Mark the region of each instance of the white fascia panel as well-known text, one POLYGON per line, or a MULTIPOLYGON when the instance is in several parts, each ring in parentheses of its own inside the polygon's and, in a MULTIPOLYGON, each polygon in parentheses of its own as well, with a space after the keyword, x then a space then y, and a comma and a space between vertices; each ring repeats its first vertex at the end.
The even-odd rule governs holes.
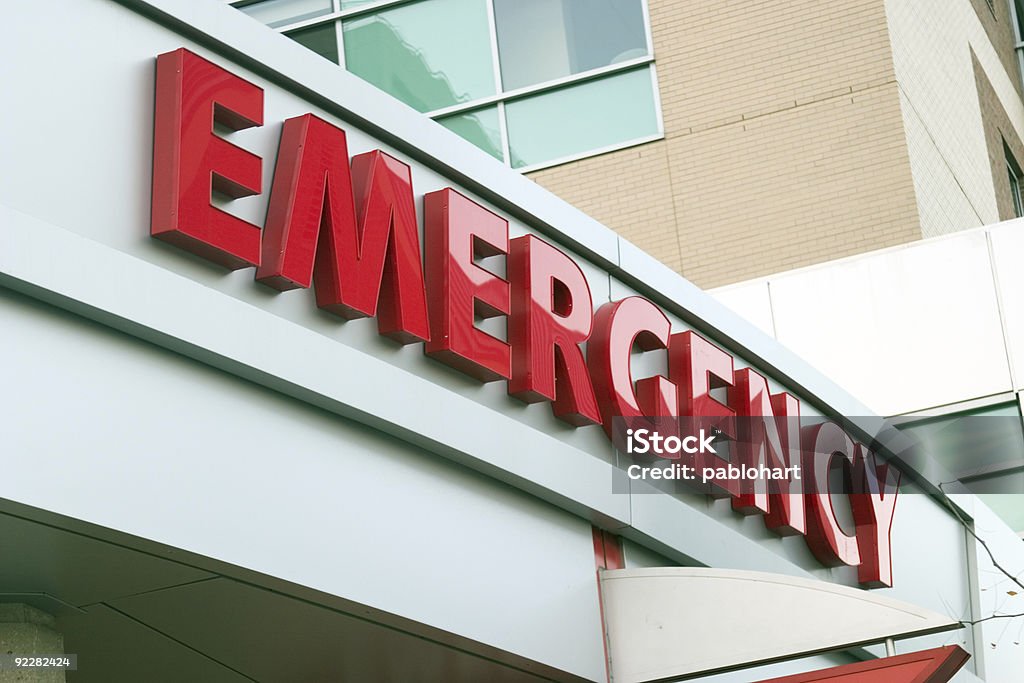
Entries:
POLYGON ((872 593, 821 581, 757 572, 686 567, 602 571, 601 577, 603 606, 606 623, 612 679, 618 683, 635 683, 717 672, 882 641, 888 638, 903 638, 959 629, 961 623, 949 617, 872 593))

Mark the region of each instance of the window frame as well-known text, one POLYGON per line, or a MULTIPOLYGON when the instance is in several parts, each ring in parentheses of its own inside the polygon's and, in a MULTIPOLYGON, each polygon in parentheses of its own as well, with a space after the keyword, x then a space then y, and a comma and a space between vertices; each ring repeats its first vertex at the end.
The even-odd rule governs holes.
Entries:
POLYGON ((1016 218, 1024 218, 1024 202, 1022 202, 1021 187, 1021 176, 1009 159, 1007 159, 1006 164, 1011 196, 1013 203, 1015 215, 1016 218))
POLYGON ((1004 162, 1008 177, 1009 188, 1015 216, 1015 218, 1024 218, 1024 196, 1021 185, 1024 180, 1024 173, 1005 140, 1004 138, 1003 142, 1004 162))
POLYGON ((1016 0, 1008 0, 1011 24, 1015 42, 1015 48, 1018 60, 1019 74, 1023 83, 1024 81, 1024 35, 1022 35, 1021 22, 1024 21, 1024 17, 1018 16, 1016 0))
MULTIPOLYGON (((1010 391, 932 408, 903 414, 889 418, 890 423, 901 431, 905 429, 942 421, 996 408, 1014 406, 1016 410, 1016 415, 1024 431, 1024 392, 1010 391)), ((965 472, 958 476, 958 480, 965 483, 992 478, 1024 470, 1024 465, 1013 462, 1002 462, 965 472)))
MULTIPOLYGON (((502 80, 494 4, 494 0, 483 0, 486 4, 496 94, 450 105, 422 113, 434 120, 491 106, 497 108, 503 160, 495 160, 518 173, 527 173, 659 140, 664 138, 664 124, 649 13, 648 0, 640 0, 647 55, 506 91, 502 80), (647 68, 651 81, 656 132, 598 148, 518 168, 512 166, 505 106, 508 102, 643 68, 647 68)), ((273 27, 274 31, 284 34, 333 22, 338 50, 338 65, 346 69, 342 21, 381 11, 428 0, 379 0, 355 7, 341 9, 341 0, 331 0, 332 11, 319 16, 273 27)), ((246 6, 256 4, 263 0, 224 0, 225 4, 240 10, 246 6)))

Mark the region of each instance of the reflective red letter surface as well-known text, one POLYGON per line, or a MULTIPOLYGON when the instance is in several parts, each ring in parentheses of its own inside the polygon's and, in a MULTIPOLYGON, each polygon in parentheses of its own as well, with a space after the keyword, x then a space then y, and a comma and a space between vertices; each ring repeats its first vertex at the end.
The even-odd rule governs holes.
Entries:
POLYGON ((662 311, 653 303, 641 297, 635 296, 602 305, 595 314, 593 333, 589 342, 587 358, 605 430, 611 436, 613 432, 613 418, 618 416, 630 418, 643 417, 662 417, 678 415, 677 387, 665 377, 658 375, 640 380, 634 389, 630 365, 632 348, 636 344, 645 351, 668 347, 671 329, 671 323, 662 311))
POLYGON ((260 257, 260 228, 211 205, 212 189, 232 199, 261 193, 261 158, 228 142, 213 132, 214 122, 235 131, 263 124, 263 89, 184 49, 158 55, 157 62, 154 132, 154 154, 151 235, 226 267, 235 269, 258 264, 260 257))
MULTIPOLYGON (((685 331, 672 335, 669 353, 669 377, 680 389, 680 415, 695 418, 691 423, 694 429, 719 430, 728 438, 736 437, 735 411, 723 403, 712 397, 712 390, 722 388, 733 389, 734 360, 731 355, 692 331, 685 331)), ((712 452, 694 454, 694 463, 698 468, 709 467, 719 468, 729 466, 727 460, 712 452)), ((716 488, 709 493, 714 496, 739 494, 739 483, 734 479, 717 478, 711 484, 716 488)))
POLYGON ((855 445, 843 429, 832 421, 808 427, 803 433, 804 449, 804 461, 803 470, 805 481, 807 520, 806 542, 814 555, 824 566, 858 565, 860 561, 856 535, 846 534, 836 518, 833 506, 834 497, 829 484, 829 473, 833 458, 843 458, 845 482, 850 480, 851 470, 855 463, 855 445))
POLYGON ((420 247, 409 166, 376 150, 353 157, 350 172, 344 131, 309 114, 285 121, 272 190, 263 249, 264 260, 256 279, 278 289, 309 286, 311 279, 315 283, 317 305, 347 319, 377 315, 379 332, 405 344, 429 338, 420 247))
POLYGON ((900 479, 900 471, 888 464, 877 465, 876 455, 858 443, 858 455, 854 475, 854 489, 851 500, 857 531, 858 546, 861 562, 858 568, 858 581, 871 588, 889 587, 893 586, 891 554, 891 530, 900 479))
MULTIPOLYGON (((730 391, 730 401, 737 414, 736 456, 739 464, 757 468, 764 466, 771 468, 801 467, 799 400, 786 393, 770 395, 766 378, 748 368, 734 372, 734 386, 730 391)), ((765 526, 783 536, 804 534, 806 530, 803 484, 798 475, 783 479, 759 477, 739 492, 732 500, 732 508, 746 514, 765 513, 765 526)))
POLYGON ((512 347, 512 374, 508 390, 511 395, 529 403, 554 399, 553 410, 556 416, 573 425, 593 424, 602 421, 580 345, 590 336, 593 320, 592 298, 584 274, 573 260, 553 246, 531 235, 512 239, 509 260, 509 279, 512 284, 512 311, 509 324, 509 336, 512 347))
POLYGON ((680 389, 680 415, 703 418, 694 423, 707 429, 716 427, 729 437, 735 437, 735 410, 711 396, 712 388, 727 387, 731 389, 734 382, 734 357, 691 330, 672 334, 669 357, 669 376, 680 389))
POLYGON ((506 379, 510 376, 510 345, 474 326, 475 315, 485 318, 507 315, 510 309, 509 283, 474 263, 474 257, 484 258, 508 253, 508 224, 504 219, 450 188, 426 194, 424 198, 424 213, 427 287, 430 299, 431 338, 424 348, 427 354, 483 382, 506 379))

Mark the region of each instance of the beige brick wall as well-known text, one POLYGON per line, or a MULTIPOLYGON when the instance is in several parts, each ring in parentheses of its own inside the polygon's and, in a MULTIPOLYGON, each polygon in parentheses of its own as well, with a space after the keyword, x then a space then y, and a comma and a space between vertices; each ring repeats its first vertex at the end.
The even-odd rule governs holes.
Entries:
POLYGON ((1008 175, 1006 152, 1007 147, 1016 164, 1024 163, 1024 145, 983 68, 972 50, 971 57, 974 70, 979 102, 984 126, 999 220, 1009 220, 1017 217, 1008 175))
POLYGON ((1006 173, 993 174, 984 99, 979 107, 979 90, 986 82, 1008 116, 1004 121, 1024 139, 1024 107, 1019 94, 1018 76, 1010 43, 1009 6, 997 0, 995 14, 989 11, 985 0, 886 0, 895 71, 900 88, 906 131, 923 237, 933 237, 996 222, 1002 217, 998 187, 1006 173), (981 68, 981 76, 975 70, 975 61, 981 68))
POLYGON ((699 134, 669 139, 671 171, 679 192, 675 195, 678 228, 684 248, 683 273, 702 286, 715 286, 918 239, 917 211, 896 87, 892 84, 764 116, 739 125, 721 127, 699 134))
POLYGON ((536 172, 531 176, 550 190, 621 234, 677 271, 682 272, 680 237, 672 199, 673 188, 669 171, 666 141, 662 140, 536 172))
POLYGON ((1016 40, 1012 22, 1013 16, 1008 0, 991 0, 991 7, 988 0, 970 0, 978 18, 982 25, 989 40, 994 47, 1004 69, 1011 77, 1013 85, 1019 96, 1023 94, 1019 66, 1015 50, 1016 40))
POLYGON ((532 178, 603 222, 705 288, 920 238, 920 230, 892 61, 883 0, 852 0, 842 3, 779 0, 702 3, 650 0, 649 7, 665 126, 665 140, 533 173, 532 178))

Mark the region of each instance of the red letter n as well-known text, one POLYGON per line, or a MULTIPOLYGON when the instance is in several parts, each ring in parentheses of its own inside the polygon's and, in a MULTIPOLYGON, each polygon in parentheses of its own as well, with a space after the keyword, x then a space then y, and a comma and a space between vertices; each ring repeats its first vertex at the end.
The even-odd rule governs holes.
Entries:
POLYGON ((766 527, 783 536, 806 534, 806 526, 803 487, 798 468, 795 476, 790 476, 789 467, 801 468, 800 417, 799 400, 786 393, 770 395, 766 378, 748 368, 734 372, 734 386, 729 391, 729 400, 737 415, 736 425, 737 433, 736 448, 737 464, 755 468, 765 467, 785 469, 788 475, 782 479, 758 477, 751 482, 742 484, 740 493, 732 499, 732 508, 745 514, 764 513, 766 527))

